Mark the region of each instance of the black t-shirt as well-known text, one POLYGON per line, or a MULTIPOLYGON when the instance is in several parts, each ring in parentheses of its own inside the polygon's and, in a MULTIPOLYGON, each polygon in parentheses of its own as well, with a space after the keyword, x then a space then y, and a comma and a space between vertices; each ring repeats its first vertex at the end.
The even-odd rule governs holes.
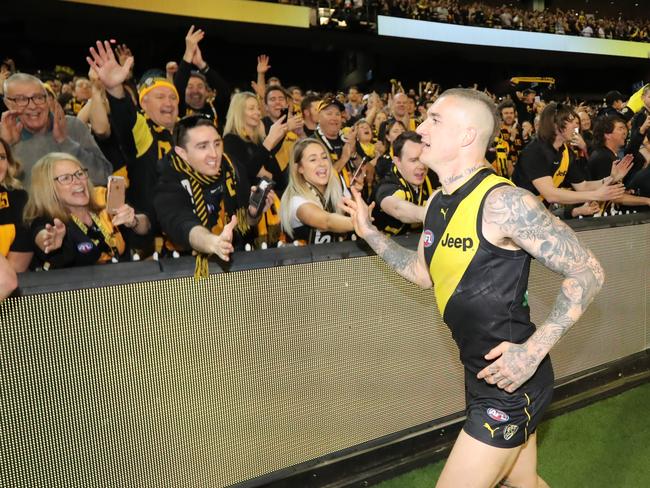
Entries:
POLYGON ((1 249, 7 249, 11 252, 33 252, 33 245, 29 230, 23 223, 22 216, 23 210, 27 200, 27 192, 21 189, 10 190, 0 184, 0 235, 1 249))
POLYGON ((383 211, 381 207, 382 202, 386 197, 394 196, 402 200, 421 206, 425 205, 430 195, 427 186, 427 182, 423 183, 420 188, 414 188, 396 174, 395 171, 390 171, 380 182, 374 192, 372 199, 376 204, 373 210, 374 225, 383 232, 393 235, 400 235, 422 228, 421 224, 406 224, 383 211))
MULTIPOLYGON (((553 177, 557 170, 559 169, 566 146, 562 146, 560 150, 556 150, 552 145, 538 139, 534 139, 522 152, 517 165, 514 171, 512 180, 518 186, 528 190, 535 195, 539 195, 539 193, 533 184, 533 180, 548 176, 553 177)), ((580 183, 586 180, 584 173, 576 163, 574 154, 569 148, 569 165, 563 182, 558 186, 562 188, 572 188, 572 184, 580 183)))
POLYGON ((588 163, 589 176, 591 180, 600 180, 610 175, 611 173, 612 162, 617 159, 617 156, 608 148, 600 146, 594 149, 589 158, 588 163))

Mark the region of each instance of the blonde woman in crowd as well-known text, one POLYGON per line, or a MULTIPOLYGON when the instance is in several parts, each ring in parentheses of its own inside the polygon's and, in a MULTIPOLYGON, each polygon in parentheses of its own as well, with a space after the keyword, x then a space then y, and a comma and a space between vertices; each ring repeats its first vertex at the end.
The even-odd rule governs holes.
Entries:
POLYGON ((32 181, 29 198, 25 210, 25 221, 31 224, 31 233, 34 244, 35 263, 38 268, 48 269, 116 262, 125 256, 126 246, 121 230, 128 229, 140 235, 146 234, 151 226, 146 214, 136 214, 133 208, 126 204, 120 206, 111 217, 105 208, 98 203, 92 183, 88 177, 88 169, 84 167, 78 159, 68 153, 49 153, 40 159, 32 169, 32 181))
POLYGON ((281 201, 281 221, 284 232, 293 239, 305 244, 317 244, 333 242, 345 236, 354 229, 350 217, 343 215, 339 205, 344 194, 338 177, 334 169, 327 149, 323 143, 315 139, 308 138, 300 141, 295 145, 289 165, 289 182, 281 201))

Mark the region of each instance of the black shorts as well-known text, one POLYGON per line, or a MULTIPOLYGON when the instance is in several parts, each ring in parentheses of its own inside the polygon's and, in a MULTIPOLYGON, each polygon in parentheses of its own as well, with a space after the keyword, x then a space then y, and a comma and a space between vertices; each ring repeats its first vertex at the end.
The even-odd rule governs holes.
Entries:
POLYGON ((480 383, 474 378, 466 378, 466 385, 467 419, 462 430, 472 437, 488 445, 500 448, 511 448, 519 446, 525 443, 530 435, 534 433, 544 413, 551 402, 553 393, 553 383, 538 387, 521 388, 512 393, 508 393, 484 382, 480 383))

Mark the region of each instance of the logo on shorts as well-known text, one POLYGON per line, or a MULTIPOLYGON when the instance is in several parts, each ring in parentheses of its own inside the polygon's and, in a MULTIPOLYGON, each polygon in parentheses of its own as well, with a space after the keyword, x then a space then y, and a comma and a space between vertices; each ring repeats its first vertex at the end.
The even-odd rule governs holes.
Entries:
POLYGON ((497 427, 493 429, 486 421, 483 425, 490 433, 491 434, 491 438, 494 438, 494 434, 501 428, 499 427, 497 427))
POLYGON ((489 417, 494 420, 498 422, 505 422, 509 420, 510 418, 507 414, 497 409, 493 408, 488 408, 486 412, 489 417))
POLYGON ((423 236, 424 247, 430 247, 433 243, 434 239, 434 235, 432 231, 430 230, 425 230, 423 236))
POLYGON ((82 242, 77 245, 77 247, 78 251, 83 254, 85 254, 91 252, 94 246, 91 242, 82 242))
POLYGON ((503 432, 503 436, 505 440, 509 440, 515 435, 518 430, 518 425, 514 424, 510 424, 505 427, 503 432))

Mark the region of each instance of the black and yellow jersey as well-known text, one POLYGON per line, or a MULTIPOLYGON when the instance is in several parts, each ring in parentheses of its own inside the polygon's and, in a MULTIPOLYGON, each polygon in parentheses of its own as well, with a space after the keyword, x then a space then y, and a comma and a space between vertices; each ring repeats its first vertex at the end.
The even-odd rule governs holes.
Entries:
POLYGON ((155 214, 153 210, 153 193, 158 177, 157 163, 172 150, 173 142, 171 131, 155 123, 145 115, 137 111, 129 97, 118 99, 108 95, 109 102, 111 109, 111 128, 115 133, 125 157, 125 164, 115 170, 114 174, 125 177, 127 184, 127 202, 139 212, 145 212, 152 221, 152 226, 155 230, 155 214))
POLYGON ((27 191, 20 189, 9 189, 0 184, 0 254, 6 257, 11 252, 31 252, 33 247, 33 243, 27 227, 23 225, 22 213, 28 198, 27 191))
MULTIPOLYGON (((508 250, 497 247, 485 239, 482 233, 482 209, 486 197, 492 189, 513 184, 486 168, 478 170, 468 181, 451 194, 437 193, 433 198, 426 215, 424 227, 424 254, 434 286, 436 299, 441 316, 450 329, 459 348, 461 360, 467 370, 475 374, 492 362, 483 358, 490 350, 504 341, 520 344, 526 341, 536 330, 530 319, 530 312, 527 300, 527 290, 531 256, 523 250, 508 250)), ((541 364, 531 384, 553 382, 552 368, 548 356, 541 364)))
POLYGON ((381 202, 386 198, 392 196, 404 201, 420 206, 425 206, 434 188, 428 174, 424 182, 417 187, 414 187, 406 181, 398 171, 397 166, 393 165, 391 171, 379 183, 371 198, 376 204, 373 210, 374 225, 383 232, 390 235, 402 235, 411 231, 420 229, 423 225, 419 223, 406 224, 386 213, 381 208, 381 202))

